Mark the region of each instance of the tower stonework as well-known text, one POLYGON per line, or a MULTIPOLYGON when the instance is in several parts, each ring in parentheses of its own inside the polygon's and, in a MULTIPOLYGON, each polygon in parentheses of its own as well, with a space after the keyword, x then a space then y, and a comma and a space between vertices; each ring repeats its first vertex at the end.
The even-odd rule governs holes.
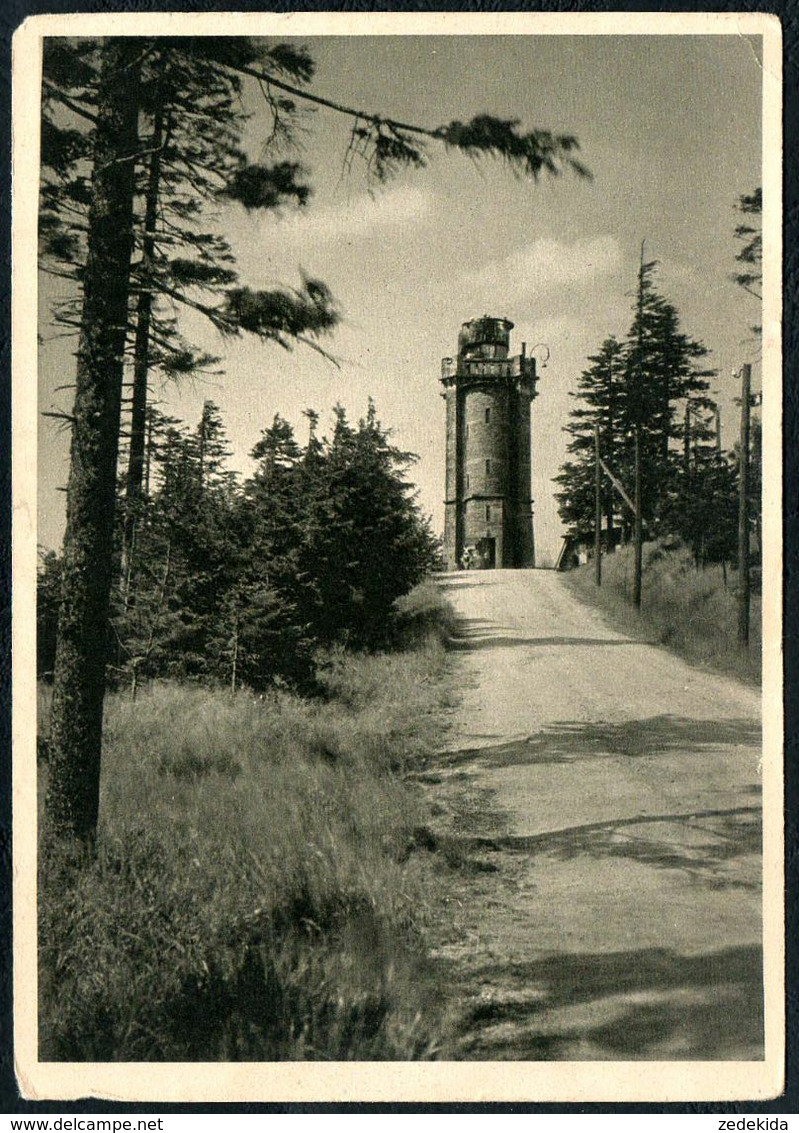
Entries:
POLYGON ((457 570, 467 554, 471 565, 490 568, 535 566, 531 487, 531 438, 530 409, 537 382, 535 360, 527 356, 525 343, 519 356, 509 357, 510 332, 514 324, 510 320, 485 316, 463 323, 459 336, 457 358, 443 358, 441 376, 446 407, 446 455, 444 552, 447 570, 457 570))

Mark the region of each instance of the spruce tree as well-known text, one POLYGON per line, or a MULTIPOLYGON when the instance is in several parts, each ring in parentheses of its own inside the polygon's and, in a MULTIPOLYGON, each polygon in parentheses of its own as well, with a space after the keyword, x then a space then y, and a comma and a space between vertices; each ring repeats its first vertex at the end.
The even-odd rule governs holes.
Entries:
POLYGON ((153 489, 145 501, 141 522, 136 526, 136 568, 124 599, 118 601, 113 613, 114 643, 118 656, 117 670, 135 691, 142 680, 158 676, 206 677, 212 670, 206 650, 207 637, 236 574, 235 510, 237 494, 236 477, 225 467, 229 452, 220 413, 212 401, 206 401, 196 428, 191 430, 171 419, 163 419, 155 441, 153 489))
POLYGON ((370 649, 384 643, 391 625, 391 605, 432 567, 438 549, 405 476, 415 457, 396 448, 378 420, 374 404, 370 402, 367 415, 353 428, 342 406, 336 406, 333 435, 323 446, 303 544, 302 569, 311 580, 316 603, 313 621, 322 640, 370 649))
MULTIPOLYGON (((598 424, 603 457, 632 498, 634 475, 634 444, 636 427, 640 433, 642 460, 642 517, 650 535, 674 523, 676 500, 688 508, 692 488, 684 474, 684 462, 681 455, 685 410, 708 414, 715 406, 707 391, 715 371, 706 365, 707 347, 683 333, 676 307, 656 289, 654 279, 655 262, 643 262, 639 270, 633 320, 623 343, 607 338, 580 378, 574 395, 578 403, 565 427, 571 438, 568 448, 572 458, 564 464, 557 479, 560 516, 573 534, 584 537, 594 529, 593 430, 598 424)), ((613 505, 609 500, 607 481, 603 474, 604 512, 612 524, 613 505)), ((703 426, 693 424, 695 442, 703 426)))
MULTIPOLYGON (((624 415, 624 348, 613 335, 602 343, 598 352, 587 360, 592 364, 579 377, 576 390, 569 394, 579 402, 570 414, 570 422, 564 427, 570 438, 567 448, 574 458, 565 464, 555 482, 563 485, 563 490, 555 494, 561 505, 561 519, 587 537, 593 524, 594 508, 594 471, 595 429, 599 429, 600 451, 604 460, 620 477, 628 473, 626 445, 627 430, 624 415), (588 528, 582 525, 590 519, 588 528)), ((607 479, 603 477, 603 513, 606 518, 609 546, 613 545, 614 515, 620 502, 615 499, 607 479)))

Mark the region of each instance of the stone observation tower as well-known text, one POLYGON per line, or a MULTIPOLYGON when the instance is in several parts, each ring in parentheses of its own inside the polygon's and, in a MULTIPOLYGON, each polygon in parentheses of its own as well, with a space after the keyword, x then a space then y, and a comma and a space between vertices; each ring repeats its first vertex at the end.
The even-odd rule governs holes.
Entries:
POLYGON ((531 432, 530 409, 537 382, 535 360, 527 356, 524 342, 519 356, 509 357, 510 332, 514 325, 510 320, 486 316, 464 323, 459 334, 457 359, 443 358, 441 379, 446 406, 446 485, 444 551, 447 570, 456 570, 463 565, 488 568, 534 567, 534 545, 531 488, 531 432))

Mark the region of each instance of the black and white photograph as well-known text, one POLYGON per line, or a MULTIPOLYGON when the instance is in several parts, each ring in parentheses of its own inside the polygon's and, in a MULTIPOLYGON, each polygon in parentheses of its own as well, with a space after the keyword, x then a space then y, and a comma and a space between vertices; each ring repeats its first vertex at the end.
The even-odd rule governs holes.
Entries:
POLYGON ((15 1018, 18 1085, 24 1097, 180 1101, 510 1101, 755 1100, 780 1094, 784 1053, 781 620, 780 23, 768 15, 175 14, 36 16, 16 33, 14 49, 14 635, 15 1018))

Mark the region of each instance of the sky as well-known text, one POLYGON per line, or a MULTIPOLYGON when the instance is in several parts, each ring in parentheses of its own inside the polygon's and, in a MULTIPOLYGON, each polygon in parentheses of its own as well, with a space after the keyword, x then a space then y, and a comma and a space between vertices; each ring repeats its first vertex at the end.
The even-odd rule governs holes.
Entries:
MULTIPOLYGON (((308 169, 314 194, 306 209, 267 216, 246 213, 235 204, 221 208, 216 222, 234 247, 242 281, 255 289, 299 283, 303 271, 328 283, 342 310, 343 324, 322 344, 339 360, 339 368, 301 344, 291 352, 250 339, 223 340, 196 314, 180 324, 190 340, 223 358, 224 377, 153 389, 161 408, 195 425, 207 397, 219 405, 233 452, 232 465, 246 475, 252 465, 247 455, 277 412, 293 423, 302 442, 308 432, 302 409, 314 407, 328 423, 332 406, 339 401, 356 421, 372 397, 397 446, 420 456, 410 475, 436 532, 443 530, 444 408, 439 381, 441 357, 455 354, 459 324, 484 313, 514 321, 510 352, 518 353, 523 340, 539 361, 538 395, 532 406, 534 522, 539 565, 552 564, 562 536, 552 482, 565 456, 564 425, 574 401, 570 396, 587 359, 610 333, 623 337, 629 326, 642 240, 647 259, 658 260, 656 285, 680 312, 683 330, 711 349, 725 447, 732 447, 737 427, 734 369, 758 358, 747 328, 760 319, 754 300, 730 281, 735 252, 736 199, 761 184, 761 78, 758 39, 739 36, 530 36, 303 37, 316 63, 313 91, 345 104, 429 127, 482 113, 518 119, 524 129, 537 127, 577 135, 591 182, 568 174, 534 183, 489 160, 478 163, 430 144, 428 168, 404 172, 382 187, 371 186, 363 167, 342 168, 350 123, 325 109, 307 115, 296 156, 308 169)), ((39 544, 57 549, 63 534, 69 436, 44 417, 39 428, 39 544)), ((70 408, 56 388, 74 380, 74 344, 58 336, 47 315, 54 284, 41 278, 40 409, 70 408)), ((262 158, 270 120, 261 94, 254 84, 242 96, 251 116, 245 140, 252 160, 262 158)))

